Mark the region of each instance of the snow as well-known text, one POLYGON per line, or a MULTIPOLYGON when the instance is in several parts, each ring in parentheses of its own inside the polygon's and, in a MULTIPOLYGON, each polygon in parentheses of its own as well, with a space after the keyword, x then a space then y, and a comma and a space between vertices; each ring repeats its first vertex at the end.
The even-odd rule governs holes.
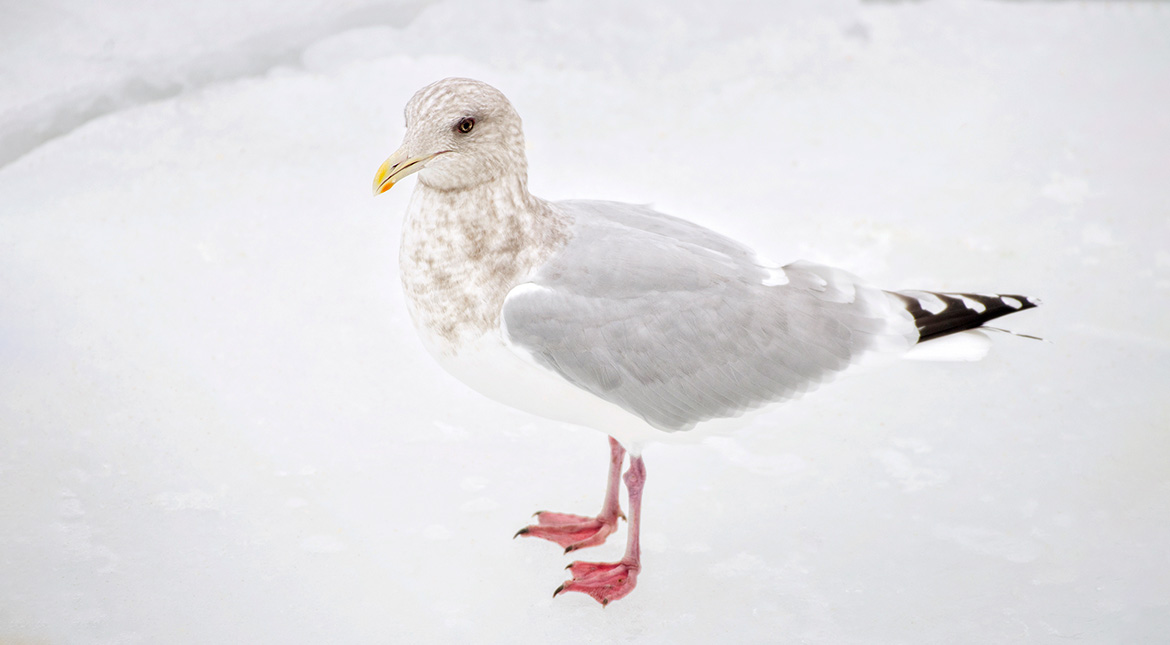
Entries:
MULTIPOLYGON (((10 7, 0 48, 0 520, 0 641, 62 643, 438 643, 795 641, 813 643, 1159 642, 1170 630, 1170 408, 1165 395, 1170 357, 1170 206, 1163 186, 1170 157, 1170 7, 1146 2, 1058 3, 991 2, 699 4, 493 0, 390 3, 255 0, 175 4, 57 0, 10 7), (569 560, 552 543, 510 539, 536 509, 591 513, 600 508, 608 450, 602 434, 529 417, 479 397, 443 373, 420 348, 397 287, 397 237, 411 181, 374 200, 368 182, 403 134, 401 108, 417 87, 456 73, 500 86, 526 120, 533 192, 548 198, 592 197, 647 203, 745 240, 781 263, 800 258, 837 265, 889 288, 1018 293, 1043 298, 1045 306, 1001 321, 1046 343, 1000 334, 982 363, 905 363, 843 381, 799 402, 758 415, 744 431, 691 446, 650 446, 639 589, 604 610, 584 596, 551 598, 569 560)), ((625 539, 613 539, 586 558, 618 558, 625 539)))

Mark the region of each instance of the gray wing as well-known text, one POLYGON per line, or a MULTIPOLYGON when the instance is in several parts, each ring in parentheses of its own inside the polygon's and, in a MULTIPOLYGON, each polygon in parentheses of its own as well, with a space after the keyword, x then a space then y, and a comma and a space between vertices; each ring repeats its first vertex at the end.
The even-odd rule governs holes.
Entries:
POLYGON ((689 429, 701 421, 738 415, 752 408, 799 395, 848 367, 866 352, 878 349, 907 349, 918 337, 910 316, 885 292, 863 285, 843 271, 807 263, 794 263, 781 268, 762 266, 750 249, 704 228, 636 206, 604 202, 564 202, 556 205, 575 219, 573 237, 544 264, 530 282, 513 290, 505 300, 501 317, 506 338, 540 363, 582 388, 637 415, 665 432, 689 429))

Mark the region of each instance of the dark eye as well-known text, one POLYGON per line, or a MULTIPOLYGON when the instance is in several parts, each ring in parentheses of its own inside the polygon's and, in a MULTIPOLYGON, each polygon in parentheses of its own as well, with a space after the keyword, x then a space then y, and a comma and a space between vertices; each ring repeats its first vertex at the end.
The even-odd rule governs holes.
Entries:
POLYGON ((456 128, 457 131, 465 134, 470 132, 473 128, 476 122, 474 118, 470 117, 465 117, 457 123, 456 128))

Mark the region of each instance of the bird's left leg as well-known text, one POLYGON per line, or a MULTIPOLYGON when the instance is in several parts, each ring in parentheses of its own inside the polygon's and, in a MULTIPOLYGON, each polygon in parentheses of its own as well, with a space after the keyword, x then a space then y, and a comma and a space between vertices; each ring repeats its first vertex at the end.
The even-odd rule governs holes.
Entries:
POLYGON ((538 523, 521 529, 516 535, 539 537, 555 542, 565 548, 566 553, 587 547, 600 545, 616 530, 618 517, 624 518, 619 501, 621 469, 626 450, 611 436, 609 440, 611 450, 610 463, 605 500, 600 515, 593 517, 543 511, 535 513, 538 523))

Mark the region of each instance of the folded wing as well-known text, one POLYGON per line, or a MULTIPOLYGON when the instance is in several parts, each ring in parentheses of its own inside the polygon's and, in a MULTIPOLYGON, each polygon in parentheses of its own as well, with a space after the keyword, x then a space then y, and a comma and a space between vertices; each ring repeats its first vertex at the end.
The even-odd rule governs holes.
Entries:
POLYGON ((573 236, 531 280, 510 292, 502 309, 502 330, 511 346, 570 382, 637 415, 656 428, 667 431, 684 431, 705 420, 728 417, 809 391, 874 352, 903 352, 918 341, 918 331, 902 297, 866 285, 846 272, 806 262, 777 267, 762 264, 750 249, 704 228, 636 206, 603 202, 567 202, 557 205, 575 219, 573 236))

